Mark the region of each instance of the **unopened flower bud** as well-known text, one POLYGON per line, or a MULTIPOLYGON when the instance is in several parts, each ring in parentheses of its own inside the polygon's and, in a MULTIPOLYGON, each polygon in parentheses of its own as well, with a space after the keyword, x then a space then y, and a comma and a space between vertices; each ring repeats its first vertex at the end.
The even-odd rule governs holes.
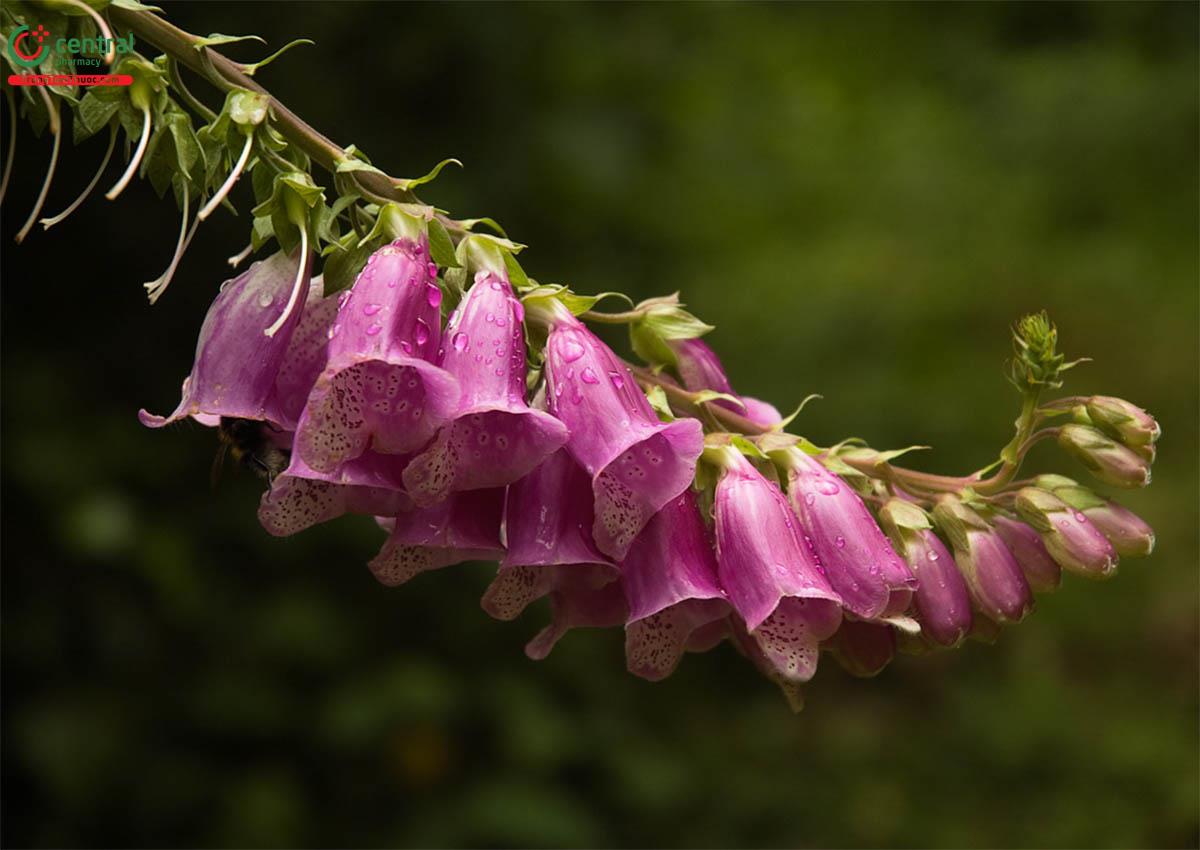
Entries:
POLYGON ((1025 487, 1016 494, 1015 507, 1022 519, 1036 530, 1054 560, 1065 569, 1089 578, 1107 578, 1115 573, 1118 559, 1117 554, 1105 536, 1079 511, 1073 508, 1053 493, 1034 487, 1025 487))
POLYGON ((1147 486, 1151 481, 1150 463, 1134 451, 1112 440, 1097 428, 1078 424, 1068 424, 1061 427, 1058 437, 1058 444, 1079 460, 1102 482, 1115 486, 1129 488, 1147 486))
POLYGON ((1155 533, 1147 523, 1135 514, 1115 502, 1105 499, 1067 477, 1055 475, 1043 475, 1035 479, 1035 486, 1049 490, 1073 508, 1082 511, 1087 518, 1112 544, 1117 554, 1123 557, 1139 557, 1149 555, 1153 550, 1155 543, 1155 533))
POLYGON ((934 518, 951 543, 956 563, 965 581, 972 599, 978 609, 990 619, 1001 624, 1019 622, 1034 608, 1033 595, 1019 565, 996 531, 978 514, 953 496, 946 495, 940 499, 934 509, 934 518))
POLYGON ((1105 396, 1094 396, 1086 401, 1086 410, 1091 422, 1100 429, 1129 447, 1146 446, 1155 443, 1161 434, 1161 428, 1155 419, 1143 409, 1123 399, 1105 396))
POLYGON ((1003 516, 997 516, 994 520, 995 528, 1016 559, 1032 590, 1039 593, 1057 590, 1061 584, 1061 568, 1056 560, 1050 554, 1037 531, 1025 523, 1003 516))
POLYGON ((923 637, 936 644, 949 647, 959 644, 971 628, 972 617, 971 604, 966 585, 955 565, 953 557, 933 531, 924 511, 915 505, 900 499, 892 499, 880 509, 880 522, 894 545, 918 579, 914 602, 923 637))

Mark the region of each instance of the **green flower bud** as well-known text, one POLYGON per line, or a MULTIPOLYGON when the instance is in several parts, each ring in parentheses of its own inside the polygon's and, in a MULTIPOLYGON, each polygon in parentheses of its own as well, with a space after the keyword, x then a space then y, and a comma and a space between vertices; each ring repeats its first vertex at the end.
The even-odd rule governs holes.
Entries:
POLYGON ((1093 424, 1101 430, 1129 447, 1149 446, 1156 442, 1161 434, 1161 428, 1155 419, 1143 409, 1123 399, 1105 396, 1093 396, 1086 403, 1087 414, 1093 424))
POLYGON ((1058 444, 1085 465, 1098 479, 1113 486, 1130 488, 1147 486, 1151 481, 1150 462, 1132 450, 1112 440, 1097 428, 1076 424, 1068 424, 1061 427, 1058 437, 1058 444))

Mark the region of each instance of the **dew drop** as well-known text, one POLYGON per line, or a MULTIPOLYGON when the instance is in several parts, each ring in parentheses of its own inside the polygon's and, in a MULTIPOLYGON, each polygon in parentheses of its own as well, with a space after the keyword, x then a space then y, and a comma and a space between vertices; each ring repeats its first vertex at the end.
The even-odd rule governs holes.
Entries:
POLYGON ((466 351, 469 345, 469 336, 464 332, 457 332, 452 339, 452 344, 455 351, 462 352, 466 351))
POLYGON ((432 307, 436 307, 440 306, 442 299, 442 292, 439 286, 431 283, 427 285, 427 293, 426 291, 427 303, 432 307))
POLYGON ((401 341, 400 345, 405 354, 411 355, 413 350, 411 344, 407 341, 401 341))
POLYGON ((503 316, 499 316, 495 318, 495 323, 497 327, 503 327, 506 325, 506 321, 503 316))
POLYGON ((584 355, 584 348, 578 343, 572 340, 568 340, 562 345, 561 352, 563 359, 567 362, 574 362, 584 355))
POLYGON ((482 362, 483 358, 482 354, 476 354, 474 360, 478 363, 482 362))
POLYGON ((488 312, 485 317, 486 322, 491 323, 495 322, 496 320, 494 313, 488 312))
POLYGON ((581 380, 585 383, 591 385, 599 384, 599 380, 591 367, 585 367, 581 373, 581 380))
POLYGON ((817 482, 816 487, 817 491, 825 495, 836 495, 840 490, 840 486, 835 482, 828 480, 822 480, 817 482))
POLYGON ((416 341, 418 345, 423 345, 429 340, 430 332, 429 327, 424 320, 418 319, 416 323, 415 335, 416 341))
POLYGON ((804 495, 804 500, 807 505, 812 505, 815 501, 815 494, 810 492, 804 495))
POLYGON ((1075 519, 1080 522, 1086 521, 1086 516, 1082 512, 1076 511, 1074 515, 1075 519))
POLYGON ((490 288, 496 291, 503 291, 503 286, 498 281, 492 280, 490 284, 490 288))
POLYGON ((268 291, 263 291, 258 298, 258 303, 261 308, 265 308, 270 307, 274 300, 273 294, 268 291))
POLYGON ((499 377, 504 375, 504 370, 501 368, 497 368, 495 371, 495 375, 499 377))
POLYGON ((438 274, 438 267, 435 263, 431 262, 427 264, 427 271, 428 275, 432 278, 436 278, 438 274))
POLYGON ((618 371, 610 371, 609 374, 610 379, 615 388, 622 389, 624 385, 624 378, 618 371))
POLYGON ((376 323, 369 326, 366 330, 366 334, 369 336, 374 336, 378 334, 382 331, 382 326, 376 323))
POLYGON ((930 549, 927 554, 927 559, 932 562, 937 561, 940 557, 938 553, 934 550, 930 549))
POLYGON ((835 539, 835 544, 838 549, 845 548, 846 544, 846 539, 842 536, 838 535, 835 539))
POLYGON ((369 303, 364 306, 363 311, 364 315, 369 316, 375 315, 383 309, 383 305, 375 303, 369 303))

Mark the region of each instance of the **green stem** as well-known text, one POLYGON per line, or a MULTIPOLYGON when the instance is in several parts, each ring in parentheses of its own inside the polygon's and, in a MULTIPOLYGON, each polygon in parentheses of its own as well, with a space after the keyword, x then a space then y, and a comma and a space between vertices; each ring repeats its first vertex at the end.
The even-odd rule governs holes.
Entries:
POLYGON ((766 433, 770 430, 720 405, 696 403, 694 394, 643 367, 626 363, 630 370, 640 383, 661 387, 673 407, 698 414, 705 411, 714 418, 725 430, 745 435, 757 435, 766 433))

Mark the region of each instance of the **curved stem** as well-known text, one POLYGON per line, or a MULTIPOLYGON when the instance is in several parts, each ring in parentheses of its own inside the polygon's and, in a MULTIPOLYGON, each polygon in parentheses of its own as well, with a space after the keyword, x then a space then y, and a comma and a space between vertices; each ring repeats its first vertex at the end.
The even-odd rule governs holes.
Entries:
POLYGON ((62 0, 72 7, 80 9, 92 17, 106 41, 107 48, 104 58, 105 63, 111 66, 115 59, 116 47, 112 32, 104 18, 99 13, 86 3, 81 0, 62 0))
POLYGON ((309 267, 308 258, 308 236, 307 227, 301 225, 300 230, 301 238, 300 261, 289 300, 283 311, 273 324, 263 332, 265 336, 272 337, 286 322, 296 307, 307 279, 307 272, 309 267))
POLYGON ((40 219, 44 229, 48 229, 66 219, 88 198, 102 177, 108 165, 114 150, 118 132, 115 124, 111 128, 109 144, 101 163, 91 180, 77 198, 61 213, 53 217, 40 219))
POLYGON ((249 243, 242 251, 235 255, 227 258, 227 262, 231 267, 236 269, 253 251, 254 249, 253 243, 249 243))
MULTIPOLYGON (((188 232, 189 210, 189 186, 187 181, 183 179, 183 196, 181 224, 177 245, 170 264, 162 276, 155 280, 144 284, 151 304, 155 304, 159 297, 165 292, 171 281, 186 247, 195 231, 194 225, 192 231, 188 232)), ((196 226, 200 222, 197 218, 196 226)))
POLYGON ((642 311, 638 310, 633 310, 614 313, 597 312, 588 310, 581 314, 579 318, 589 321, 602 324, 610 324, 614 325, 629 324, 638 320, 644 315, 642 311))
POLYGON ((722 406, 713 404, 695 404, 694 394, 640 366, 625 362, 636 379, 643 383, 661 387, 668 400, 687 410, 696 411, 703 410, 715 418, 725 430, 746 435, 756 435, 768 433, 770 429, 756 423, 722 406))
POLYGON ((198 214, 198 220, 203 221, 216 209, 229 193, 244 169, 252 147, 253 133, 247 133, 245 143, 237 161, 224 183, 198 214))
POLYGON ((179 71, 178 59, 168 55, 167 71, 170 82, 183 100, 189 107, 208 123, 215 121, 219 115, 195 97, 185 83, 179 71))
POLYGON ((5 93, 9 108, 9 114, 10 118, 8 151, 6 156, 3 175, 0 179, 0 204, 3 201, 12 171, 15 158, 15 149, 17 137, 17 126, 18 118, 12 90, 8 88, 5 93))
POLYGON ((37 220, 46 199, 56 168, 61 142, 61 123, 57 104, 47 93, 45 87, 38 86, 38 90, 44 100, 49 116, 51 129, 53 136, 53 144, 49 166, 40 191, 28 219, 14 238, 19 245, 28 234, 37 220))
POLYGON ((150 133, 151 113, 148 104, 143 110, 143 127, 136 150, 125 171, 117 183, 107 192, 105 197, 109 200, 114 200, 121 194, 132 179, 138 168, 144 155, 147 146, 150 133))

